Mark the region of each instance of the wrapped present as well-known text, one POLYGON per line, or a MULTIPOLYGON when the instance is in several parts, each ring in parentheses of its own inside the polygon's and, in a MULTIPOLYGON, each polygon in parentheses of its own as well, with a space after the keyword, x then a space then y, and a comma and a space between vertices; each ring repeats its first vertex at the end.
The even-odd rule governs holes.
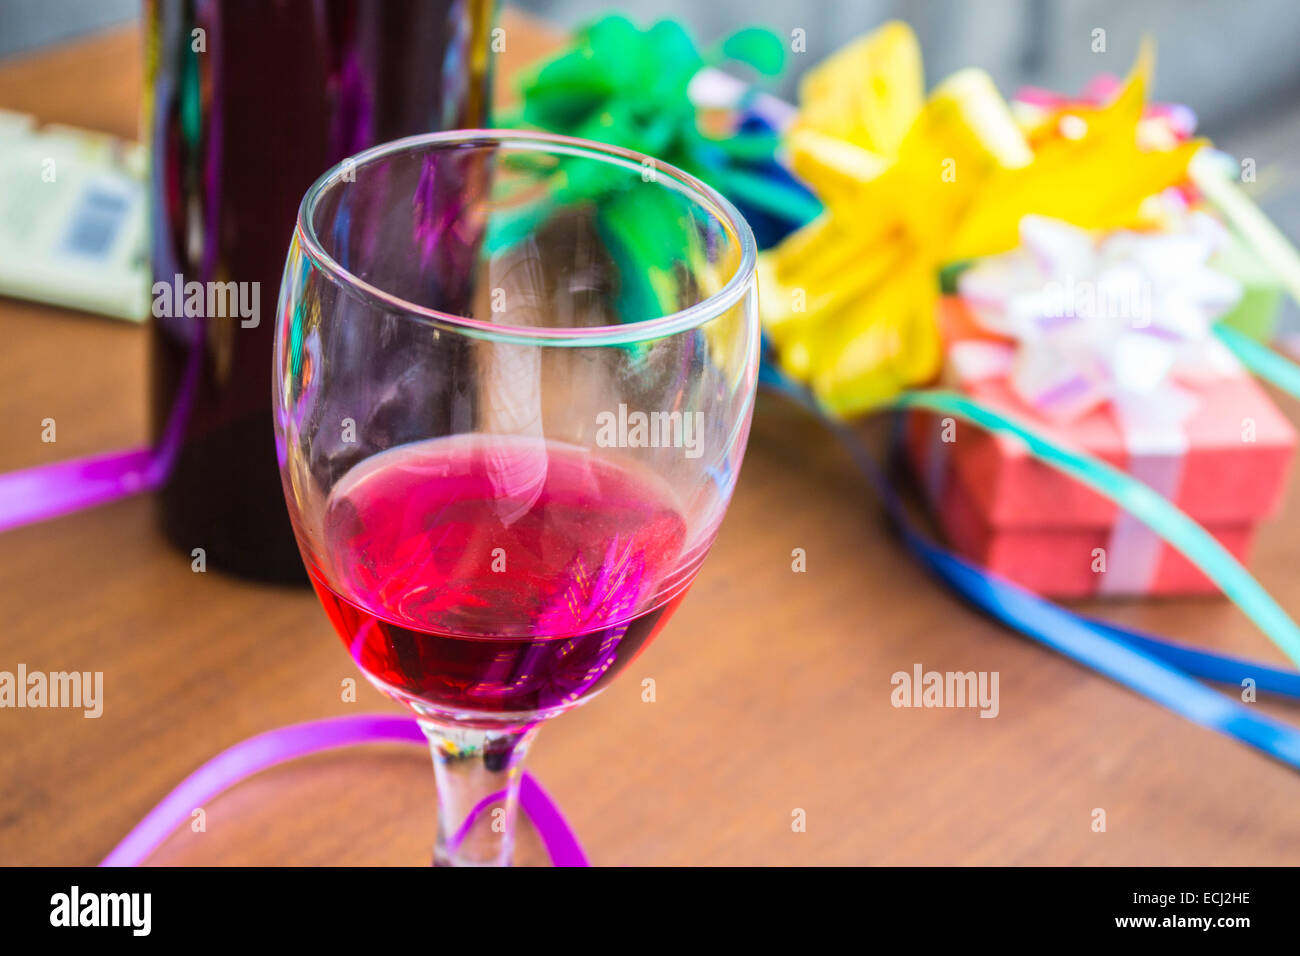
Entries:
MULTIPOLYGON (((1031 421, 1052 438, 1127 471, 1179 506, 1244 562, 1258 522, 1278 508, 1296 441, 1296 433, 1268 397, 1211 332, 1214 321, 1240 299, 1239 283, 1209 267, 1227 237, 1211 218, 1193 213, 1178 232, 1149 234, 1116 231, 1097 241, 1089 233, 1056 221, 1025 217, 1019 251, 982 261, 958 278, 958 294, 941 300, 946 380, 986 405, 1031 421)), ((1032 458, 1019 439, 915 413, 908 421, 908 449, 941 524, 956 550, 1014 581, 1050 597, 1211 593, 1210 581, 1145 526, 1107 499, 1032 458)))
POLYGON ((882 406, 909 388, 930 384, 941 365, 941 344, 933 319, 937 280, 948 266, 1015 248, 1021 216, 1040 213, 1096 229, 1136 226, 1147 222, 1147 199, 1186 182, 1188 162, 1205 144, 1184 136, 1189 121, 1166 126, 1169 133, 1157 147, 1145 102, 1154 53, 1145 43, 1132 71, 1107 102, 1073 104, 1053 122, 1023 130, 988 74, 974 68, 958 71, 926 94, 919 44, 908 26, 894 21, 853 42, 808 72, 801 81, 799 109, 784 134, 791 169, 813 189, 826 210, 759 258, 760 315, 777 360, 786 375, 808 386, 824 409, 845 418, 882 406))

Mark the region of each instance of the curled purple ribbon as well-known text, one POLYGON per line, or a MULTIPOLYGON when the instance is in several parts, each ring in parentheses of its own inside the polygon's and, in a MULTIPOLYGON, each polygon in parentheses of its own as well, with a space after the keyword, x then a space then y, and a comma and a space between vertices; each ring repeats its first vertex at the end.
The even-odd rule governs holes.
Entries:
POLYGON ((138 493, 155 490, 164 483, 177 457, 197 387, 202 350, 196 345, 191 350, 177 395, 158 446, 117 451, 28 468, 0 475, 0 532, 114 501, 138 493))
MULTIPOLYGON (((190 818, 194 810, 230 787, 260 771, 303 756, 346 746, 389 742, 416 743, 427 747, 426 737, 414 720, 403 716, 371 714, 319 720, 287 726, 244 740, 205 763, 168 794, 101 862, 102 867, 136 866, 154 852, 175 828, 190 818)), ((520 804, 537 831, 554 866, 590 866, 586 856, 571 828, 545 790, 526 771, 521 777, 520 804)))
MULTIPOLYGON (((102 866, 134 866, 145 860, 194 809, 236 783, 261 770, 304 755, 345 746, 382 742, 428 742, 412 719, 396 716, 371 715, 323 720, 284 727, 246 740, 205 763, 158 804, 102 862, 102 866)), ((175 460, 197 387, 201 348, 193 347, 167 425, 157 447, 120 451, 49 464, 0 475, 0 532, 156 489, 166 480, 175 460)), ((525 771, 520 782, 520 806, 535 825, 554 866, 588 866, 588 861, 570 827, 546 792, 525 771)))

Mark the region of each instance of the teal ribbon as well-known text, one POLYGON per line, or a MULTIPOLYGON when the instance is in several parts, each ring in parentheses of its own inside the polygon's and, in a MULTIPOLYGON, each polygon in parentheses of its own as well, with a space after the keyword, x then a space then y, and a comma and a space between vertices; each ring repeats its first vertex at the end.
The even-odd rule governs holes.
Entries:
POLYGON ((1216 335, 1242 363, 1256 375, 1300 400, 1300 367, 1266 346, 1228 326, 1219 323, 1215 330, 1216 335))
MULTIPOLYGON (((1074 614, 929 542, 914 526, 895 489, 851 427, 824 413, 806 390, 796 384, 766 360, 760 370, 760 382, 802 405, 843 442, 853 459, 880 496, 908 551, 936 578, 969 603, 1006 626, 1098 672, 1199 725, 1231 737, 1295 769, 1300 769, 1300 730, 1257 711, 1202 684, 1198 678, 1240 685, 1251 679, 1258 690, 1300 700, 1300 673, 1258 662, 1210 652, 1074 614)), ((894 448, 896 470, 901 437, 897 433, 894 448)))
POLYGON ((995 410, 958 393, 938 391, 916 391, 902 394, 893 405, 899 409, 921 408, 963 419, 992 431, 1012 435, 1024 441, 1033 457, 1072 477, 1129 511, 1184 555, 1224 592, 1292 661, 1300 665, 1300 628, 1246 569, 1214 537, 1170 501, 1140 481, 1102 461, 1056 443, 1029 424, 995 410))

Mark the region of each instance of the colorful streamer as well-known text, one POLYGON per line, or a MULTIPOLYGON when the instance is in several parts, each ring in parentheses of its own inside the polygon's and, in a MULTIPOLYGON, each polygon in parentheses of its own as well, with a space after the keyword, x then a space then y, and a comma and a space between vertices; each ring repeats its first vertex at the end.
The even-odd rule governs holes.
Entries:
MULTIPOLYGON (((1201 684, 1195 677, 1234 683, 1254 678, 1257 689, 1300 700, 1300 673, 1240 658, 1212 653, 1077 615, 981 569, 926 540, 914 527, 899 497, 867 449, 850 427, 822 411, 810 394, 766 361, 761 371, 762 383, 809 410, 845 444, 858 466, 881 497, 908 550, 933 574, 959 595, 1001 623, 1105 675, 1195 723, 1231 737, 1300 771, 1300 730, 1253 710, 1201 684)), ((947 410, 940 400, 938 410, 947 410)))
POLYGON ((1258 376, 1290 394, 1294 398, 1300 399, 1300 367, 1276 352, 1232 328, 1220 324, 1215 331, 1218 337, 1248 369, 1258 376))
MULTIPOLYGON (((284 727, 245 740, 207 762, 178 785, 99 864, 104 867, 135 866, 145 861, 177 827, 190 819, 195 807, 200 807, 230 787, 260 771, 303 756, 341 747, 375 743, 417 743, 427 748, 427 737, 412 718, 394 715, 364 715, 321 720, 284 727)), ((554 866, 589 866, 588 860, 570 827, 546 792, 525 771, 520 785, 520 805, 538 832, 554 866)))
POLYGON ((902 393, 890 407, 903 409, 922 408, 963 419, 988 429, 1016 436, 1025 442, 1034 457, 1073 477, 1116 503, 1163 537, 1209 577, 1291 660, 1300 665, 1300 629, 1260 584, 1211 534, 1155 490, 1109 464, 1051 441, 1041 431, 958 393, 929 390, 902 393))

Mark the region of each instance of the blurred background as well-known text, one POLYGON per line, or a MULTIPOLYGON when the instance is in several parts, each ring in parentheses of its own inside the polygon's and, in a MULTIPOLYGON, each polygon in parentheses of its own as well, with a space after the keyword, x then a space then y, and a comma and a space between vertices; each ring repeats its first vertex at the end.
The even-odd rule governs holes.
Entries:
MULTIPOLYGON (((787 35, 796 28, 805 31, 807 52, 793 56, 784 86, 790 96, 803 68, 818 61, 851 38, 892 17, 908 20, 920 38, 931 83, 964 66, 978 65, 988 70, 1005 92, 1025 83, 1075 90, 1100 69, 1123 73, 1132 61, 1141 33, 1155 36, 1160 51, 1156 93, 1195 104, 1207 132, 1217 138, 1261 122, 1266 112, 1300 113, 1300 58, 1295 55, 1300 35, 1300 5, 1290 0, 984 0, 978 4, 960 0, 755 0, 640 0, 621 8, 641 22, 669 16, 689 25, 701 42, 708 43, 746 23, 762 24, 787 35), (1106 29, 1106 52, 1092 52, 1093 30, 1106 29)), ((1 0, 0 5, 0 58, 138 18, 140 0, 1 0)), ((621 6, 601 0, 516 0, 512 5, 561 26, 572 26, 621 6)))
MULTIPOLYGON (((1217 138, 1262 122, 1267 112, 1300 115, 1300 57, 1295 56, 1300 34, 1300 5, 1291 0, 984 0, 978 4, 960 0, 757 0, 640 0, 621 9, 642 22, 669 16, 689 25, 702 43, 708 43, 746 23, 762 24, 787 35, 796 28, 805 31, 807 52, 793 56, 783 90, 791 96, 803 68, 818 61, 851 38, 890 18, 906 19, 919 35, 930 83, 962 67, 976 64, 988 70, 1005 92, 1027 83, 1063 90, 1076 90, 1098 70, 1127 71, 1142 33, 1150 33, 1159 43, 1158 96, 1175 96, 1195 105, 1207 132, 1217 138), (1092 35, 1097 28, 1106 30, 1106 52, 1092 51, 1092 35)), ((0 56, 8 56, 139 17, 140 0, 1 0, 0 5, 0 56)), ((621 6, 604 0, 516 0, 512 5, 563 27, 573 26, 621 6)))
MULTIPOLYGON (((1077 91, 1097 72, 1125 73, 1133 61, 1141 35, 1150 34, 1158 44, 1155 96, 1195 105, 1201 131, 1238 158, 1254 157, 1261 171, 1256 199, 1290 236, 1300 233, 1300 32, 1300 5, 1292 0, 996 0, 971 3, 961 0, 805 0, 795 3, 778 0, 643 0, 621 8, 642 23, 669 16, 688 25, 704 45, 747 23, 764 25, 787 37, 795 30, 804 30, 807 51, 792 55, 779 92, 793 99, 801 72, 852 38, 890 18, 907 19, 920 38, 929 84, 964 66, 979 66, 989 71, 1005 94, 1027 83, 1065 92, 1077 91), (1096 30, 1104 30, 1105 52, 1094 52, 1096 30)), ((124 25, 139 17, 140 0, 0 0, 0 60, 113 25, 124 25)), ((516 0, 511 5, 560 27, 573 27, 621 5, 603 0, 516 0)), ((1300 323, 1292 311, 1282 326, 1295 335, 1300 323)))

